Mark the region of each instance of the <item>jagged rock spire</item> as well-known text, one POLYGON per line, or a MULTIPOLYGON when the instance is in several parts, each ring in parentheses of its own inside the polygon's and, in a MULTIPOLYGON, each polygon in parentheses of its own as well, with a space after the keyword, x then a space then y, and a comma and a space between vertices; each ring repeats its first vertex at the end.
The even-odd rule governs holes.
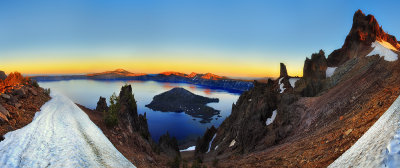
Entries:
POLYGON ((284 63, 280 63, 280 78, 283 77, 287 77, 288 75, 286 67, 284 63))

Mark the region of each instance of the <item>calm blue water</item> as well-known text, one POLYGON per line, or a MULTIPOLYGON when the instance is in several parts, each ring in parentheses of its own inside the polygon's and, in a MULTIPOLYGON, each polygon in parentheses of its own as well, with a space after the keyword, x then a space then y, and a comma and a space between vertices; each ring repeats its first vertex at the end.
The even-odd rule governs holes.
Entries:
POLYGON ((232 105, 239 98, 240 94, 226 91, 207 88, 206 87, 182 83, 163 83, 152 81, 106 81, 84 80, 70 80, 66 81, 38 82, 42 88, 50 88, 66 95, 76 103, 83 105, 91 109, 95 109, 98 100, 100 96, 106 97, 108 104, 108 99, 114 91, 118 95, 121 87, 126 83, 131 84, 133 88, 134 96, 137 102, 138 107, 138 111, 141 115, 146 112, 150 132, 153 140, 158 141, 159 137, 167 131, 181 141, 190 138, 202 136, 207 127, 215 126, 218 127, 226 117, 230 115, 232 105), (221 117, 214 116, 212 121, 209 123, 200 123, 201 119, 193 117, 184 113, 165 112, 154 111, 144 106, 151 102, 154 96, 174 88, 175 87, 182 87, 196 94, 208 97, 219 98, 219 103, 210 103, 207 105, 215 109, 220 110, 221 117))

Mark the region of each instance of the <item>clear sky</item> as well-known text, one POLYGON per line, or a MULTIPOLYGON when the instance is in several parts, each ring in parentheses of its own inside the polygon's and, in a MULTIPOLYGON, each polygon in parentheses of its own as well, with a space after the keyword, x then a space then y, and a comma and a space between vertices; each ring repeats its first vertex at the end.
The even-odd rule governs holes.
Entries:
POLYGON ((122 68, 133 72, 156 73, 164 71, 197 72, 202 73, 209 72, 229 76, 245 76, 270 77, 277 76, 279 72, 279 62, 285 63, 290 75, 302 75, 302 69, 305 58, 322 48, 328 54, 343 44, 345 38, 351 27, 353 14, 357 9, 361 9, 365 14, 374 14, 385 31, 400 38, 399 1, 351 1, 347 0, 323 1, 289 1, 245 0, 241 1, 229 0, 189 0, 173 1, 161 0, 157 1, 151 0, 136 1, 132 0, 61 0, 42 1, 21 0, 0 0, 0 69, 7 72, 18 71, 27 74, 56 74, 97 72, 122 68))

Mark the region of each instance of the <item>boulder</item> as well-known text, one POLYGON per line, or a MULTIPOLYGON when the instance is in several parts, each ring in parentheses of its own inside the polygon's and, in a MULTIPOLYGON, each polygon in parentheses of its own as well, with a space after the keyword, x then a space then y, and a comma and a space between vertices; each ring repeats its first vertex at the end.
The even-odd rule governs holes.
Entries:
POLYGON ((10 117, 10 114, 8 110, 6 109, 0 104, 0 113, 7 117, 10 117))
POLYGON ((0 113, 0 121, 3 122, 8 122, 8 119, 4 114, 0 113))
POLYGON ((39 95, 38 94, 36 90, 32 88, 28 88, 29 93, 30 92, 35 96, 39 95))
POLYGON ((7 76, 4 71, 0 71, 0 80, 4 80, 8 77, 7 76))
POLYGON ((108 107, 106 102, 106 98, 100 96, 100 97, 97 103, 96 110, 97 111, 101 112, 108 111, 108 107))
POLYGON ((26 97, 26 93, 24 89, 20 88, 21 89, 15 89, 12 94, 19 97, 24 98, 26 97))
POLYGON ((1 94, 1 97, 7 100, 9 100, 11 98, 10 95, 6 94, 1 94))

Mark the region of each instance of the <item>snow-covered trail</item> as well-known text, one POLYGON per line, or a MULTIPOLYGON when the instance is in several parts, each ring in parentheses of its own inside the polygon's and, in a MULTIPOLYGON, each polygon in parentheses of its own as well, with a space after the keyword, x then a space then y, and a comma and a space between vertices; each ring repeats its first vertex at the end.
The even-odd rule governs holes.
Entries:
POLYGON ((5 139, 0 144, 0 167, 16 168, 23 167, 27 167, 31 168, 38 167, 103 167, 115 167, 122 168, 135 166, 126 159, 112 144, 95 124, 91 121, 87 115, 68 98, 58 93, 52 92, 50 101, 43 105, 40 112, 36 113, 34 120, 29 124, 21 129, 10 132, 5 135, 5 139))
POLYGON ((398 97, 390 107, 358 141, 329 166, 330 167, 389 167, 399 167, 400 157, 400 153, 398 152, 400 149, 400 134, 399 130, 400 126, 400 97, 398 97))

